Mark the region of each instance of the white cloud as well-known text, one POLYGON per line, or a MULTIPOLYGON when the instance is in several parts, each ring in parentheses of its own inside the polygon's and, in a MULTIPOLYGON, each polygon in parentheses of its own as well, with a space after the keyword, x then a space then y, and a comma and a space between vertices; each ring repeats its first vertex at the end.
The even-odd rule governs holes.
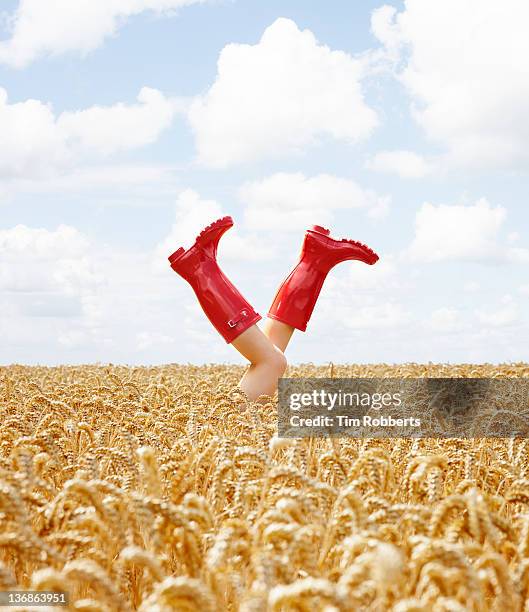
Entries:
POLYGON ((512 247, 508 249, 507 254, 509 260, 514 262, 523 263, 529 263, 529 250, 525 248, 518 248, 512 247))
POLYGON ((12 27, 11 38, 0 42, 0 62, 19 68, 24 67, 42 55, 55 55, 70 51, 78 51, 84 54, 100 46, 106 38, 116 33, 118 29, 128 17, 150 10, 159 13, 166 13, 185 6, 202 2, 202 0, 56 0, 45 2, 41 0, 19 0, 18 8, 11 17, 12 27))
POLYGON ((528 295, 529 297, 529 284, 525 284, 527 285, 521 285, 518 290, 519 290, 520 293, 524 295, 528 295))
POLYGON ((58 343, 66 348, 76 348, 85 346, 89 343, 90 339, 90 335, 87 331, 83 330, 69 330, 64 332, 60 332, 58 336, 58 343))
POLYGON ((479 282, 475 281, 469 281, 465 283, 463 287, 464 291, 470 293, 474 293, 480 290, 481 286, 479 282))
POLYGON ((385 47, 396 74, 410 93, 412 114, 431 139, 445 146, 449 163, 479 166, 504 166, 529 160, 529 124, 526 119, 529 105, 529 75, 526 59, 529 55, 529 39, 527 32, 529 5, 525 0, 471 0, 464 2, 457 0, 407 0, 402 11, 386 5, 376 10, 372 17, 372 30, 385 47))
POLYGON ((88 254, 80 258, 61 258, 56 260, 52 278, 67 294, 81 294, 89 289, 97 287, 104 283, 105 279, 104 273, 88 254))
POLYGON ((507 326, 517 321, 519 316, 519 312, 517 304, 515 303, 510 295, 506 295, 501 299, 502 305, 495 310, 484 310, 476 309, 475 314, 481 324, 488 327, 500 327, 507 326))
MULTIPOLYGON (((198 234, 208 225, 214 221, 228 214, 217 201, 204 199, 195 191, 191 189, 186 189, 179 194, 175 207, 175 220, 167 236, 156 246, 154 256, 154 269, 159 272, 165 272, 169 267, 167 259, 169 255, 180 247, 188 248, 192 246, 198 234)), ((240 259, 243 253, 246 261, 251 260, 255 261, 272 258, 273 254, 267 247, 263 246, 251 235, 241 235, 235 223, 233 227, 223 236, 219 254, 219 258, 240 259)))
POLYGON ((396 52, 402 47, 402 34, 398 24, 394 22, 397 9, 392 6, 384 5, 372 11, 371 20, 371 29, 376 38, 383 43, 385 48, 390 54, 391 59, 398 59, 396 52))
MULTIPOLYGON (((402 286, 393 257, 383 258, 373 266, 366 265, 360 262, 347 262, 329 274, 326 279, 310 323, 312 332, 324 337, 328 334, 334 335, 336 331, 378 329, 400 329, 410 321, 410 311, 399 301, 398 292, 402 286)), ((342 332, 337 332, 340 338, 342 332)))
POLYGON ((56 332, 59 344, 66 346, 73 346, 73 336, 69 336, 71 322, 86 316, 86 330, 93 335, 98 331, 90 325, 90 303, 92 295, 104 289, 107 282, 106 271, 92 254, 92 245, 86 236, 73 227, 61 224, 54 230, 18 225, 10 229, 0 230, 0 300, 4 306, 4 312, 11 312, 10 319, 12 326, 4 336, 6 344, 22 348, 40 344, 47 346, 56 332), (28 338, 25 333, 26 329, 31 332, 28 338), (51 317, 54 323, 48 323, 51 317))
POLYGON ((364 101, 361 86, 364 68, 363 62, 342 51, 333 50, 317 41, 310 30, 300 31, 294 22, 281 17, 265 30, 258 45, 229 44, 222 50, 218 62, 218 72, 216 80, 207 93, 193 102, 190 108, 189 119, 195 134, 199 158, 204 164, 220 167, 261 158, 282 156, 315 143, 323 136, 354 143, 368 136, 378 123, 377 115, 364 101))
POLYGON ((191 189, 186 189, 180 193, 175 206, 175 219, 172 227, 168 235, 157 248, 157 254, 161 256, 165 255, 166 259, 171 253, 181 246, 187 249, 193 244, 197 235, 208 225, 217 219, 226 215, 217 201, 213 200, 202 199, 198 193, 191 189))
POLYGON ((345 326, 354 329, 369 329, 392 328, 400 326, 408 320, 408 314, 403 307, 399 304, 391 302, 380 304, 364 305, 353 311, 345 321, 345 326))
POLYGON ((441 332, 450 332, 459 330, 461 326, 460 314, 458 310, 452 307, 442 307, 432 312, 427 323, 433 330, 441 332))
POLYGON ((377 153, 370 159, 366 163, 366 168, 385 173, 396 174, 404 178, 420 178, 425 176, 432 171, 432 165, 421 156, 414 152, 403 150, 397 150, 393 151, 381 151, 377 153))
MULTIPOLYGON (((63 225, 51 230, 20 225, 0 232, 0 307, 5 316, 0 319, 0 359, 2 363, 17 361, 55 363, 79 361, 108 360, 111 354, 116 361, 127 362, 131 360, 158 359, 162 350, 168 361, 175 346, 163 341, 162 336, 179 339, 185 330, 181 328, 181 321, 175 314, 175 305, 181 304, 185 285, 151 273, 151 253, 122 250, 94 243, 75 227, 63 225)), ((192 292, 187 292, 187 301, 193 301, 192 292)))
POLYGON ((2 133, 2 147, 0 147, 0 175, 22 175, 28 172, 32 174, 39 173, 44 169, 67 161, 67 149, 63 136, 57 128, 56 121, 50 106, 39 101, 30 99, 24 102, 9 104, 7 98, 7 92, 0 87, 0 133, 2 133))
POLYGON ((506 209, 500 206, 492 207, 484 197, 471 206, 442 204, 437 206, 430 203, 424 203, 417 213, 415 220, 415 238, 405 254, 416 261, 432 262, 437 261, 456 261, 503 262, 520 262, 529 261, 529 249, 509 247, 501 242, 499 234, 506 217, 506 209))
POLYGON ((347 329, 357 330, 398 328, 405 324, 409 319, 409 314, 402 305, 393 301, 381 302, 377 299, 373 298, 369 299, 364 298, 363 302, 353 306, 337 309, 335 321, 347 329))
POLYGON ((349 266, 347 277, 345 281, 349 290, 355 292, 375 292, 380 293, 393 292, 402 289, 407 283, 402 278, 398 262, 394 256, 379 253, 380 258, 374 266, 358 265, 349 266))
POLYGON ((108 155, 124 150, 140 147, 155 141, 163 130, 169 127, 177 109, 175 102, 165 97, 159 90, 143 87, 137 96, 138 104, 134 105, 127 105, 119 103, 109 107, 94 106, 84 110, 73 112, 64 112, 57 118, 57 127, 70 147, 103 155, 108 155))
POLYGON ((63 112, 56 117, 50 105, 32 99, 10 104, 5 90, 0 87, 0 132, 2 136, 2 146, 0 150, 0 176, 25 178, 37 176, 46 176, 60 168, 68 167, 80 159, 105 156, 151 143, 168 127, 179 108, 179 103, 167 98, 159 91, 145 87, 139 91, 137 104, 129 105, 121 103, 105 107, 96 106, 76 112, 63 112))
POLYGON ((56 167, 48 174, 37 176, 13 176, 0 181, 0 201, 7 205, 16 205, 20 200, 32 198, 43 207, 51 203, 72 206, 81 206, 88 201, 95 202, 99 212, 104 207, 152 208, 158 205, 166 205, 168 201, 172 201, 182 189, 179 168, 173 166, 150 164, 109 162, 103 165, 82 162, 76 167, 56 167))
MULTIPOLYGON (((31 228, 21 224, 7 230, 0 230, 0 292, 42 293, 55 296, 64 297, 67 302, 72 295, 79 295, 105 283, 105 277, 90 255, 90 241, 74 227, 60 224, 55 231, 39 228, 31 228)), ((48 303, 56 297, 46 298, 48 303)))
POLYGON ((170 345, 175 344, 176 340, 175 336, 170 336, 166 334, 155 332, 143 331, 145 332, 140 332, 136 335, 137 345, 139 350, 144 350, 156 346, 160 346, 161 344, 170 345))
POLYGON ((0 230, 0 251, 3 261, 16 260, 21 256, 30 257, 40 260, 45 259, 51 259, 55 260, 61 257, 77 257, 86 252, 89 243, 86 237, 73 227, 62 224, 54 231, 38 228, 31 228, 24 225, 18 225, 8 230, 0 230))
POLYGON ((132 191, 143 185, 152 184, 161 185, 172 192, 176 186, 175 169, 169 166, 140 164, 125 164, 114 163, 102 165, 84 165, 80 167, 68 169, 50 176, 25 178, 13 178, 9 182, 5 181, 3 186, 5 194, 55 194, 88 191, 96 191, 102 189, 108 189, 121 191, 125 189, 132 191))
POLYGON ((295 231, 306 228, 308 224, 328 225, 332 223, 334 210, 357 209, 363 210, 371 217, 381 217, 387 212, 390 200, 389 196, 380 196, 371 190, 361 188, 352 180, 324 174, 309 177, 299 173, 277 173, 261 180, 247 182, 240 187, 239 194, 241 201, 245 203, 244 216, 246 225, 250 228, 260 230, 270 229, 288 231, 295 231))

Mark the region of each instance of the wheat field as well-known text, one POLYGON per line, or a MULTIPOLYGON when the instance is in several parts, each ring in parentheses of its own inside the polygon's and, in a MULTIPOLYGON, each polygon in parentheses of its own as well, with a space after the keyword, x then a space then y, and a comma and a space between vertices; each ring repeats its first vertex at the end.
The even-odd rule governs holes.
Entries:
MULTIPOLYGON (((31 367, 14 365, 0 368, 0 590, 26 589, 67 591, 70 610, 97 611, 319 611, 392 610, 396 612, 487 610, 529 611, 529 447, 526 440, 516 439, 277 439, 276 406, 272 398, 264 405, 247 402, 236 386, 243 367, 170 365, 157 367, 93 366, 31 367)), ((466 377, 529 376, 529 364, 490 365, 312 366, 289 367, 288 376, 461 376, 466 377)))

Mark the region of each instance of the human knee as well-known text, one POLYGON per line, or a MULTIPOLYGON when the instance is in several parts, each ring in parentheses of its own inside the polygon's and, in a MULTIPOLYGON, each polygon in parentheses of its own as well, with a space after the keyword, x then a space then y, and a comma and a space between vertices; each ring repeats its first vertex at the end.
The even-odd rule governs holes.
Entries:
POLYGON ((270 360, 270 364, 273 368, 278 377, 282 377, 288 365, 287 360, 283 352, 274 346, 275 350, 271 353, 270 360))

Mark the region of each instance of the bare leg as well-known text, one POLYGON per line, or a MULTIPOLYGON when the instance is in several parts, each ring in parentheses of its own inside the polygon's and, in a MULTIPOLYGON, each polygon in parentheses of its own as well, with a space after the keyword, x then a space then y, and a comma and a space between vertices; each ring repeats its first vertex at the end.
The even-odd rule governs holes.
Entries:
POLYGON ((238 385, 247 395, 252 402, 262 395, 273 395, 277 388, 278 379, 282 376, 287 366, 287 362, 283 352, 276 347, 256 325, 252 325, 235 339, 232 344, 244 357, 250 361, 250 365, 238 385))
POLYGON ((284 352, 291 338, 295 328, 275 319, 267 318, 264 324, 263 329, 264 333, 277 348, 284 352))

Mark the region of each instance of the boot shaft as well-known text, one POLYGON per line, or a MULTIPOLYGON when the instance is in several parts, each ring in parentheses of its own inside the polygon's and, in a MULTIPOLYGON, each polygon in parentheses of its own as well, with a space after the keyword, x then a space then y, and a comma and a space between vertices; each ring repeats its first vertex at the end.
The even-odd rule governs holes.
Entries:
POLYGON ((172 269, 186 280, 192 287, 203 310, 212 324, 228 343, 232 341, 249 327, 262 318, 252 307, 221 270, 216 259, 217 249, 220 238, 233 224, 231 217, 225 217, 213 223, 202 231, 191 248, 187 250, 180 248, 168 258, 172 269))
POLYGON ((269 317, 283 322, 301 331, 305 331, 328 272, 313 263, 314 254, 311 250, 311 241, 309 240, 308 249, 302 252, 300 259, 292 271, 282 283, 277 292, 268 313, 269 317))
POLYGON ((330 232, 320 226, 314 226, 306 231, 298 263, 293 270, 282 283, 273 301, 268 314, 269 317, 283 322, 301 331, 305 331, 326 277, 330 270, 339 263, 348 260, 359 260, 372 265, 378 260, 378 256, 366 246, 356 241, 344 239, 336 240, 330 237, 330 232))

